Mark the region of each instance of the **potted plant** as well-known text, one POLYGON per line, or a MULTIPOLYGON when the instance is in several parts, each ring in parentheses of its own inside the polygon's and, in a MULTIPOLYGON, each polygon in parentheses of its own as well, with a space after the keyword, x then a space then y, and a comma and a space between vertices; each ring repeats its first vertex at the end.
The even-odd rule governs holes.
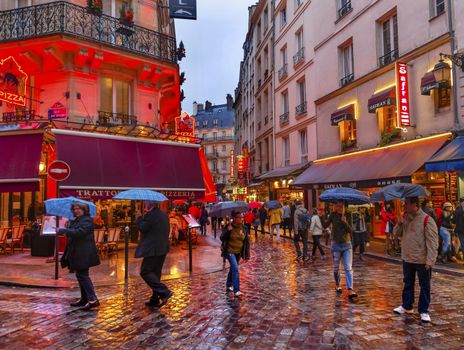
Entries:
POLYGON ((356 145, 356 140, 354 139, 349 139, 351 140, 342 141, 341 144, 342 151, 345 151, 355 147, 356 145))
POLYGON ((95 14, 93 15, 101 16, 103 9, 103 0, 87 0, 87 9, 88 13, 95 14))
POLYGON ((396 128, 392 130, 387 130, 382 133, 381 138, 380 146, 384 146, 401 137, 401 130, 397 128, 396 128))
POLYGON ((134 15, 133 10, 129 5, 123 4, 120 9, 120 23, 127 26, 133 26, 134 23, 133 20, 134 15))

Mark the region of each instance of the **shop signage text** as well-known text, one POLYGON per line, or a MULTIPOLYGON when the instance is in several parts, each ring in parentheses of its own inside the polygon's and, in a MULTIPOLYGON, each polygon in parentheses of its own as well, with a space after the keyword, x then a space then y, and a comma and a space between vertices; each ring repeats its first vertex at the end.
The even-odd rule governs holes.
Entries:
POLYGON ((197 9, 196 0, 169 0, 169 13, 171 18, 187 19, 196 20, 197 16, 197 9))
POLYGON ((7 57, 9 58, 3 59, 0 63, 0 100, 6 101, 8 103, 21 106, 26 106, 26 96, 27 74, 23 72, 20 66, 12 56, 7 57))
MULTIPOLYGON (((61 195, 72 196, 82 199, 101 200, 110 199, 123 190, 115 190, 107 189, 95 190, 73 189, 61 189, 61 195)), ((192 199, 203 198, 205 192, 195 191, 157 191, 163 194, 170 199, 192 199)))
POLYGON ((371 105, 368 105, 368 112, 371 113, 375 113, 378 108, 381 108, 387 106, 395 105, 395 99, 394 99, 390 97, 385 98, 385 99, 371 105))
POLYGON ((175 118, 175 133, 177 136, 194 138, 195 124, 195 118, 191 117, 188 113, 184 112, 180 115, 180 116, 175 118))
POLYGON ((231 150, 230 153, 230 176, 231 178, 235 178, 235 163, 234 150, 231 150))
POLYGON ((67 110, 64 105, 60 102, 56 102, 56 103, 52 105, 52 106, 48 111, 48 119, 53 120, 51 119, 56 119, 67 118, 67 110))
POLYGON ((397 100, 397 104, 398 126, 411 126, 410 108, 409 99, 408 72, 408 68, 406 63, 397 62, 395 65, 396 71, 397 100))

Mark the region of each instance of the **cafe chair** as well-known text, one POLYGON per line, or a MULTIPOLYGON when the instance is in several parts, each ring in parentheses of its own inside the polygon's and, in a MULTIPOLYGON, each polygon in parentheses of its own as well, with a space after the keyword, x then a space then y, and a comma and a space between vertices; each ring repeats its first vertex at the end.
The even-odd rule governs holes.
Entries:
POLYGON ((116 252, 117 255, 118 247, 118 243, 120 238, 121 228, 111 228, 109 229, 108 230, 108 238, 106 244, 106 251, 108 255, 112 252, 116 252))
POLYGON ((10 247, 11 253, 14 253, 14 249, 15 245, 18 245, 22 252, 24 251, 23 247, 23 243, 24 235, 25 225, 21 225, 17 226, 13 226, 12 229, 12 234, 11 239, 7 239, 7 243, 5 244, 10 247))
POLYGON ((6 254, 7 238, 7 236, 9 229, 8 227, 0 227, 0 246, 2 250, 3 253, 6 254))

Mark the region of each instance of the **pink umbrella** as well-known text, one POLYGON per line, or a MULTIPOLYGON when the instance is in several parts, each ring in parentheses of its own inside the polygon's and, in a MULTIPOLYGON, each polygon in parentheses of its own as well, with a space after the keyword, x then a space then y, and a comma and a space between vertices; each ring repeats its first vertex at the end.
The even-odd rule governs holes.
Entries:
POLYGON ((251 209, 254 209, 259 208, 264 204, 261 202, 249 202, 248 204, 251 209))

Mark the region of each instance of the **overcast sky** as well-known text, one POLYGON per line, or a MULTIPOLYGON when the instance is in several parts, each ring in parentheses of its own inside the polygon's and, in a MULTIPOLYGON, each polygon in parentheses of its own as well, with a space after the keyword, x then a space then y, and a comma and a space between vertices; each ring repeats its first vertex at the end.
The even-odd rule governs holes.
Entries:
POLYGON ((240 63, 243 57, 242 46, 247 32, 248 20, 248 6, 255 4, 258 0, 197 0, 197 21, 175 19, 176 35, 178 42, 183 41, 186 49, 186 56, 180 63, 180 71, 186 72, 186 81, 182 86, 186 97, 182 103, 182 110, 191 113, 193 102, 203 103, 208 100, 217 105, 226 103, 226 94, 230 93, 234 98, 234 91, 238 82, 240 63))

